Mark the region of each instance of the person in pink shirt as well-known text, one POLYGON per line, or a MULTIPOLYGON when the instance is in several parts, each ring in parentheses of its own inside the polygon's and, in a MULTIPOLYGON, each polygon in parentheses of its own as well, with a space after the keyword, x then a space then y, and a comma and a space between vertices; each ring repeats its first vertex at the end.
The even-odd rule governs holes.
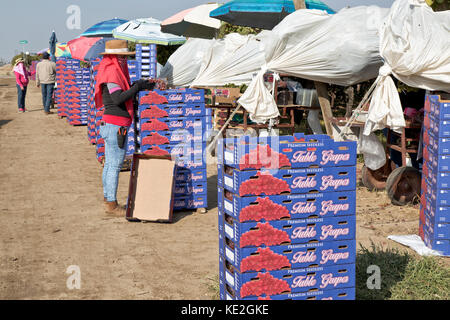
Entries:
POLYGON ((19 57, 15 62, 13 70, 15 74, 18 93, 18 103, 19 113, 22 113, 26 111, 25 105, 25 101, 28 83, 29 83, 29 77, 33 75, 28 70, 23 59, 19 57))

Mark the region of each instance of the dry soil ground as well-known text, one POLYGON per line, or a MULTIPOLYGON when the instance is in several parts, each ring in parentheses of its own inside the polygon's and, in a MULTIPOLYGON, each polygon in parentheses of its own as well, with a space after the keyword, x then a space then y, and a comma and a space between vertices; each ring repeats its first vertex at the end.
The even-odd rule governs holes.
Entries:
MULTIPOLYGON (((218 278, 218 242, 216 184, 216 170, 214 165, 209 165, 209 210, 207 214, 187 212, 177 213, 173 224, 131 223, 122 218, 109 218, 103 213, 101 175, 101 167, 95 158, 95 148, 87 142, 87 127, 73 127, 55 114, 47 116, 43 112, 39 90, 31 81, 27 98, 27 113, 17 113, 15 81, 4 73, 0 77, 0 259, 0 299, 210 299, 214 293, 212 287, 218 278), (69 276, 66 272, 71 265, 79 266, 81 273, 81 289, 69 290, 66 283, 69 276)), ((391 234, 416 234, 418 227, 418 207, 393 207, 383 192, 369 192, 363 188, 357 188, 357 241, 367 246, 372 242, 405 250, 409 250, 385 238, 391 234)), ((120 175, 119 201, 124 203, 127 197, 129 171, 120 175)))

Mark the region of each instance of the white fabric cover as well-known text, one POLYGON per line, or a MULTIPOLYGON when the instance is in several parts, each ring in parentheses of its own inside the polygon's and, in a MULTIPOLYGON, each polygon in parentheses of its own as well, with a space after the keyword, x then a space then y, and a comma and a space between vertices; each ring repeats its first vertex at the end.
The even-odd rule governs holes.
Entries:
POLYGON ((379 51, 379 41, 378 30, 389 10, 373 6, 369 7, 346 8, 333 15, 329 15, 323 11, 315 10, 299 10, 289 15, 272 30, 263 35, 268 40, 264 41, 266 62, 238 102, 249 112, 252 120, 258 122, 264 122, 279 115, 278 109, 272 95, 264 84, 263 76, 268 70, 317 81, 339 85, 347 86, 374 78, 378 75, 378 70, 383 64, 379 51))
POLYGON ((172 54, 160 72, 159 78, 166 78, 169 85, 178 86, 189 86, 198 74, 205 54, 213 44, 214 40, 190 38, 172 54))
POLYGON ((369 112, 364 131, 366 137, 371 132, 388 127, 398 132, 405 124, 402 108, 397 89, 390 75, 391 74, 404 83, 412 87, 434 90, 450 91, 450 11, 435 12, 426 4, 425 0, 397 0, 393 5, 387 18, 380 30, 380 48, 385 64, 380 70, 377 86, 371 101, 369 112))
POLYGON ((223 40, 217 40, 215 44, 211 47, 207 55, 205 55, 200 72, 192 84, 192 86, 221 86, 232 83, 236 85, 247 84, 252 80, 252 76, 257 72, 264 63, 264 49, 259 39, 252 35, 245 36, 235 33, 227 35, 223 40))

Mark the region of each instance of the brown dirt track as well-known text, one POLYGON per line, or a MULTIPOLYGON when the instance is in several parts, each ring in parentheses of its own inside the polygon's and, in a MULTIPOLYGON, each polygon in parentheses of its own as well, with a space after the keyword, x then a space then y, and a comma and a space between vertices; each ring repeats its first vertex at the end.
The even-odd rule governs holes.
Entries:
MULTIPOLYGON (((103 212, 101 177, 101 167, 95 158, 95 147, 88 143, 86 127, 72 127, 63 119, 59 119, 56 114, 45 116, 42 109, 40 92, 31 81, 27 98, 28 113, 22 114, 17 113, 15 79, 0 76, 0 161, 2 168, 0 175, 1 194, 0 199, 0 299, 211 299, 215 292, 211 288, 216 282, 218 275, 218 243, 216 189, 216 170, 214 165, 209 165, 209 210, 207 214, 189 212, 177 213, 173 224, 131 223, 122 218, 109 218, 103 212), (79 265, 81 272, 81 290, 69 290, 66 286, 68 275, 65 270, 71 265, 79 265)), ((418 207, 392 207, 383 192, 369 192, 363 188, 358 188, 358 219, 357 240, 368 247, 371 241, 389 246, 409 250, 386 239, 389 234, 412 234, 418 231, 418 207)), ((124 203, 127 197, 129 172, 123 172, 120 177, 119 202, 124 203)))

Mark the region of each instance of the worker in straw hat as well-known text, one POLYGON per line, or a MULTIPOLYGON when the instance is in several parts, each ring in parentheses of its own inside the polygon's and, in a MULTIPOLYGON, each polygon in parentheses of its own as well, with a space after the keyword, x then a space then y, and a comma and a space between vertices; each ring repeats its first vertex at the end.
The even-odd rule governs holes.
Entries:
POLYGON ((95 88, 95 101, 97 108, 105 107, 100 128, 100 134, 105 142, 105 159, 102 178, 103 185, 104 201, 107 214, 119 216, 125 216, 125 209, 118 204, 116 195, 117 194, 119 175, 122 167, 126 152, 126 135, 134 117, 134 103, 136 94, 140 91, 145 90, 152 90, 155 86, 155 82, 142 79, 137 81, 131 87, 127 61, 127 57, 136 54, 129 51, 127 41, 121 40, 110 40, 105 43, 105 52, 102 53, 103 58, 99 65, 95 88))
POLYGON ((18 94, 18 105, 19 113, 22 113, 26 111, 25 101, 26 97, 27 88, 29 81, 29 77, 33 75, 33 73, 29 72, 26 66, 23 58, 20 57, 15 60, 14 64, 13 69, 16 79, 16 83, 18 94))

